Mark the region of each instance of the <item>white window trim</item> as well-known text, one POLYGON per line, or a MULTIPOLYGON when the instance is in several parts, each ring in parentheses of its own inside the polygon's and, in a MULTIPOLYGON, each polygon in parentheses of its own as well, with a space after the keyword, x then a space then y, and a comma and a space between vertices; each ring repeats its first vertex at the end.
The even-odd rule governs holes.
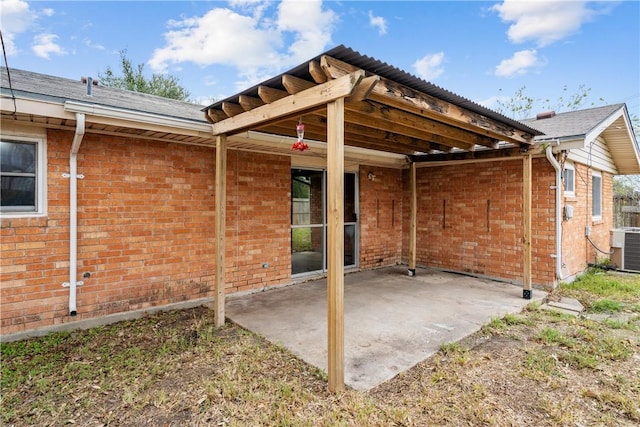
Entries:
POLYGON ((570 170, 572 171, 573 179, 573 188, 569 189, 566 189, 566 182, 563 182, 563 186, 564 192, 565 197, 575 197, 575 181, 576 177, 575 168, 573 164, 568 162, 566 162, 564 166, 564 170, 570 170))
POLYGON ((36 162, 36 210, 32 212, 0 212, 0 218, 17 218, 40 217, 47 215, 47 151, 46 134, 37 137, 29 136, 25 136, 21 133, 2 133, 2 140, 21 142, 28 142, 36 144, 37 161, 36 162))
POLYGON ((603 190, 603 184, 602 175, 600 171, 592 171, 591 186, 592 184, 591 198, 592 208, 591 212, 592 216, 592 221, 598 221, 602 220, 603 202, 603 196, 602 198, 603 190), (593 182, 594 178, 599 178, 600 184, 600 195, 599 199, 600 209, 599 208, 600 214, 598 215, 593 215, 594 200, 593 195, 593 182))

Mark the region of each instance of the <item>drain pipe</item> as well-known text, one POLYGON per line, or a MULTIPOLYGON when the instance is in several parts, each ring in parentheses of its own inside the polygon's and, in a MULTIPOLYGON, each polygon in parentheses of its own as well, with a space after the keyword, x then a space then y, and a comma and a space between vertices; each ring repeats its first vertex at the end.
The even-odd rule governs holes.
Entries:
POLYGON ((555 259, 555 274, 558 281, 562 280, 562 238, 561 234, 562 230, 561 194, 561 179, 562 169, 559 163, 552 154, 552 145, 559 145, 559 141, 556 141, 546 147, 545 152, 547 160, 549 161, 555 170, 555 210, 556 214, 555 223, 555 246, 556 250, 555 259))
POLYGON ((85 131, 85 114, 81 113, 76 113, 76 128, 70 152, 70 170, 69 174, 63 174, 63 177, 70 179, 70 237, 69 274, 69 282, 63 283, 63 287, 69 287, 69 313, 72 317, 77 315, 76 304, 76 287, 82 285, 83 281, 77 281, 77 179, 84 179, 84 174, 77 175, 77 156, 85 131))

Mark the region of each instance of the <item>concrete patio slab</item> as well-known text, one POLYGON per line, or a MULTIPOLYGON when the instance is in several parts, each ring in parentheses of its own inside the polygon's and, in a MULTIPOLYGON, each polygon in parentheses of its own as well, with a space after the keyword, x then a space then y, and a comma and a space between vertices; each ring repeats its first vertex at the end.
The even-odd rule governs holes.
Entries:
MULTIPOLYGON (((408 277, 406 267, 393 267, 383 269, 347 274, 345 280, 345 381, 348 386, 360 390, 368 390, 390 379, 437 352, 441 344, 460 340, 478 330, 493 318, 521 311, 531 300, 522 299, 522 287, 429 269, 417 269, 415 277, 408 277)), ((228 298, 226 306, 227 317, 239 325, 263 336, 272 342, 282 345, 307 362, 326 371, 327 367, 327 299, 326 280, 322 279, 254 294, 228 298)), ((533 300, 542 300, 547 294, 536 289, 533 300)))

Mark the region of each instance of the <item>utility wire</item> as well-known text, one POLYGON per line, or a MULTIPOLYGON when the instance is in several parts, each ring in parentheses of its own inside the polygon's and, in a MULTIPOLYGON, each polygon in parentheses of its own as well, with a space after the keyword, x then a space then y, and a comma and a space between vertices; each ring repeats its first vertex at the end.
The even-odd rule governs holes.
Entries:
POLYGON ((13 102, 14 108, 12 115, 14 115, 17 113, 17 109, 16 98, 13 90, 8 62, 4 40, 1 29, 0 32, 0 40, 2 47, 3 55, 6 69, 7 73, 9 88, 13 102))

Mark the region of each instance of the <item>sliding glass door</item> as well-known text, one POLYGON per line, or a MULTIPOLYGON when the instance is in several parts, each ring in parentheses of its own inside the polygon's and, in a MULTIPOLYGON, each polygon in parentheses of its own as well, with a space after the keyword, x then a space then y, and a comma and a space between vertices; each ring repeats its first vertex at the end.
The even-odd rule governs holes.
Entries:
MULTIPOLYGON (((326 214, 326 172, 321 170, 315 170, 293 169, 292 173, 291 204, 291 237, 292 275, 321 272, 326 271, 326 250, 327 242, 326 231, 327 227, 326 214)), ((357 232, 357 186, 356 173, 345 173, 345 196, 344 207, 345 233, 344 237, 345 245, 345 267, 356 266, 358 245, 357 232)))

